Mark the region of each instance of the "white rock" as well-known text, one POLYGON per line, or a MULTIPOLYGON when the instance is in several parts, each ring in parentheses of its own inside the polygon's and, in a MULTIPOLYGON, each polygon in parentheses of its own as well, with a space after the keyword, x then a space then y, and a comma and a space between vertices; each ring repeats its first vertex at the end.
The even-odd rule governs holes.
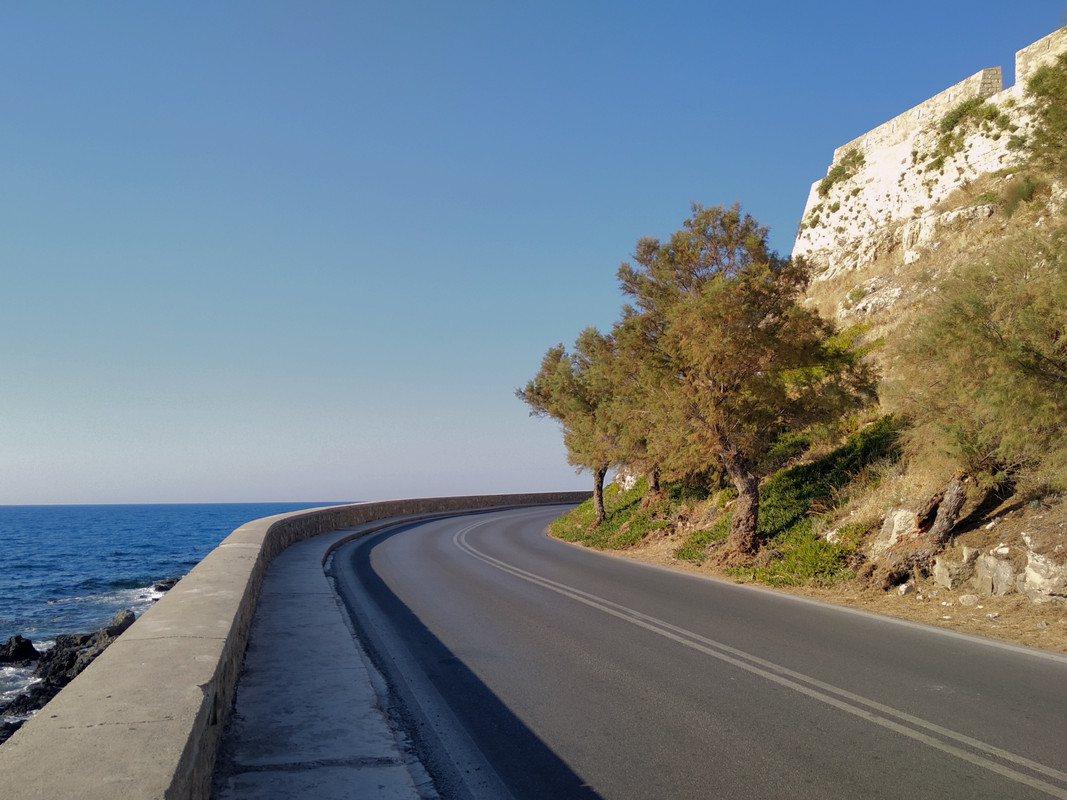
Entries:
POLYGON ((975 587, 982 595, 1005 595, 1015 590, 1016 577, 1009 561, 990 555, 983 555, 978 558, 976 564, 975 587))
POLYGON ((917 526, 916 514, 906 509, 895 508, 888 511, 878 534, 869 545, 869 554, 873 557, 877 558, 900 540, 904 536, 916 530, 917 526))
POLYGON ((1027 563, 1024 573, 1026 594, 1034 601, 1039 602, 1050 600, 1055 597, 1063 598, 1067 596, 1067 565, 1057 563, 1046 556, 1027 550, 1027 563))

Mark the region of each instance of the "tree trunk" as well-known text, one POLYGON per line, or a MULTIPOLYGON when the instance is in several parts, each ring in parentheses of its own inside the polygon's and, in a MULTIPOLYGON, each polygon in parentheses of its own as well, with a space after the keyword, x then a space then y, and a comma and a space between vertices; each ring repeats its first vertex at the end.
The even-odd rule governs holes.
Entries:
POLYGON ((950 482, 938 507, 937 512, 933 525, 926 535, 925 539, 929 546, 937 552, 943 550, 955 525, 959 519, 959 515, 966 499, 966 494, 963 481, 964 475, 957 473, 950 482))
POLYGON ((593 495, 595 516, 594 527, 598 526, 605 521, 605 512, 603 494, 604 481, 606 476, 607 470, 607 466, 598 467, 593 470, 594 480, 594 490, 593 495))
POLYGON ((720 561, 732 563, 745 561, 755 554, 758 548, 757 528, 759 503, 758 488, 758 477, 739 459, 728 459, 724 465, 731 482, 739 494, 733 505, 730 533, 725 546, 720 552, 720 561))
POLYGON ((648 488, 641 502, 641 508, 646 509, 655 505, 664 499, 659 480, 659 466, 654 466, 646 473, 646 477, 648 484, 648 488))
POLYGON ((965 474, 957 472, 944 489, 936 494, 920 508, 917 517, 920 529, 920 536, 903 539, 887 553, 887 568, 886 587, 906 578, 909 573, 928 572, 935 557, 943 551, 957 522, 966 499, 965 474))
POLYGON ((648 489, 649 493, 659 494, 660 490, 660 471, 658 465, 654 465, 649 471, 647 476, 648 482, 648 489))

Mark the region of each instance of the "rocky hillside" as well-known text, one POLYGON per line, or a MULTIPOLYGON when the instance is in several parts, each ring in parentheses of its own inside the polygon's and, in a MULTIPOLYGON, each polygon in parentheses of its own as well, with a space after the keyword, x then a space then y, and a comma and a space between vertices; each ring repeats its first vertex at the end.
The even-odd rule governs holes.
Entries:
POLYGON ((768 476, 760 483, 760 552, 751 563, 724 569, 714 556, 726 536, 736 491, 710 473, 697 483, 675 482, 650 492, 639 475, 622 472, 607 496, 607 520, 594 526, 590 509, 582 509, 553 528, 559 537, 653 561, 784 587, 876 610, 1067 652, 1067 379, 1067 124, 1049 116, 1067 109, 1067 27, 1018 52, 1015 87, 1001 89, 999 68, 982 71, 836 150, 826 176, 812 184, 793 252, 814 266, 805 302, 838 324, 865 352, 882 376, 878 405, 831 425, 785 435, 765 458, 768 476), (1040 97, 1029 92, 1030 79, 1055 67, 1054 95, 1040 97))
MULTIPOLYGON (((895 344, 923 321, 946 277, 962 265, 983 261, 1007 242, 1032 241, 1066 224, 1067 189, 1062 181, 1035 170, 1029 145, 1035 131, 1035 99, 1025 90, 1029 76, 1067 50, 1067 27, 1018 52, 1015 87, 999 90, 1000 68, 979 73, 837 150, 826 178, 813 184, 793 254, 813 261, 817 273, 807 300, 844 326, 862 324, 869 328, 868 336, 885 344, 876 351, 889 395, 907 393, 914 379, 895 344)), ((984 596, 1019 593, 1038 603, 1067 601, 1067 508, 1056 494, 1020 481, 986 494, 972 487, 947 549, 898 590, 908 592, 925 577, 932 587, 984 596)), ((888 553, 921 530, 920 508, 951 465, 933 466, 930 459, 888 477, 876 491, 841 510, 853 520, 858 514, 874 532, 862 548, 872 565, 884 565, 888 553)))

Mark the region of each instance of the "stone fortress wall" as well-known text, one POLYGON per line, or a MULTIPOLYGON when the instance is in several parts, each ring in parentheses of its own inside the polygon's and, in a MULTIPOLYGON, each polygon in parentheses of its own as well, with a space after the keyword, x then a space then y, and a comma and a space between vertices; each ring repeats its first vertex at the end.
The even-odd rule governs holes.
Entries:
MULTIPOLYGON (((1031 74, 1067 50, 1067 26, 1018 51, 1015 58, 1016 84, 1003 90, 1001 67, 984 69, 835 150, 827 176, 811 186, 792 254, 812 261, 819 278, 828 278, 863 265, 895 246, 902 245, 906 251, 939 223, 932 209, 956 189, 984 173, 1016 167, 1026 159, 1025 147, 1021 147, 1032 123, 1025 88, 1031 74), (961 145, 946 154, 940 122, 963 102, 978 98, 997 108, 999 119, 981 124, 965 123, 956 129, 961 145)), ((968 214, 990 216, 992 207, 977 207, 968 214)))

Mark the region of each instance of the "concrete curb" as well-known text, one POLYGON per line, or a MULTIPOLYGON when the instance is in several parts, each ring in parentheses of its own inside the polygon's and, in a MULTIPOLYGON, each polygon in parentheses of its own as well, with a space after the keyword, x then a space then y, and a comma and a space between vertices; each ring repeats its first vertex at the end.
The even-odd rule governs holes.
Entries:
POLYGON ((78 798, 82 800, 208 798, 220 739, 233 701, 233 696, 264 574, 270 561, 289 545, 316 535, 394 517, 508 506, 581 502, 589 493, 568 492, 411 499, 321 508, 268 517, 246 523, 232 533, 53 700, 0 747, 0 773, 4 780, 4 796, 10 800, 78 798))

